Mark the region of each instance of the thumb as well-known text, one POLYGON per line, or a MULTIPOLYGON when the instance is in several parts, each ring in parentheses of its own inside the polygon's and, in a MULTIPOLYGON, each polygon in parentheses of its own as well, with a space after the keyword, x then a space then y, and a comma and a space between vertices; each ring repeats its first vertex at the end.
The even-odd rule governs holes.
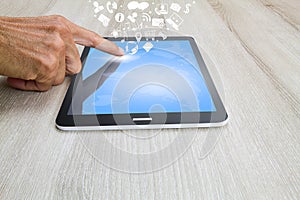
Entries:
POLYGON ((47 84, 42 84, 32 80, 25 80, 16 78, 12 78, 8 77, 7 80, 7 84, 12 87, 17 89, 31 91, 46 91, 50 89, 51 87, 51 85, 47 84))

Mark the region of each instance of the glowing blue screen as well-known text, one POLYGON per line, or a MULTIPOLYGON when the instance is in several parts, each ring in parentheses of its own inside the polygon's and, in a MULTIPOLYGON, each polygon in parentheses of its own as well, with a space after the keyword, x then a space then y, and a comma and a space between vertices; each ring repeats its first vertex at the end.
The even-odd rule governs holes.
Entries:
MULTIPOLYGON (((154 41, 142 41, 138 43, 116 42, 117 45, 129 52, 124 57, 116 57, 92 48, 91 48, 82 73, 82 81, 87 83, 76 86, 76 91, 80 94, 82 90, 86 92, 86 96, 81 98, 78 112, 73 109, 73 114, 113 114, 136 113, 184 112, 214 112, 216 109, 202 74, 190 43, 188 40, 176 40, 154 41)), ((80 98, 76 94, 73 98, 80 98)))

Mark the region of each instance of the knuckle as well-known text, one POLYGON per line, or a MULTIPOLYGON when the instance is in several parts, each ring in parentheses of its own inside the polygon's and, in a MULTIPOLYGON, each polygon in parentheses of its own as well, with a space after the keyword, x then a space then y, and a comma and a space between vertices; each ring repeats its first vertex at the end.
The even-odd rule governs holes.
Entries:
POLYGON ((51 54, 50 54, 46 56, 42 56, 39 58, 40 66, 40 70, 39 70, 42 75, 46 76, 51 79, 54 77, 57 70, 58 64, 58 58, 55 56, 51 54))
POLYGON ((54 32, 59 32, 61 34, 65 34, 69 32, 70 32, 70 31, 67 25, 66 20, 64 17, 60 16, 55 16, 51 18, 52 19, 48 21, 47 24, 49 31, 54 32))
POLYGON ((46 72, 50 75, 48 76, 52 76, 53 78, 53 74, 56 73, 58 66, 58 58, 52 55, 53 56, 49 56, 48 58, 48 62, 47 65, 45 65, 46 72))
POLYGON ((91 35, 91 42, 93 46, 97 46, 101 41, 99 41, 99 35, 94 32, 92 32, 91 35))
POLYGON ((66 18, 60 15, 52 15, 50 16, 52 20, 60 22, 65 22, 66 20, 66 18))
POLYGON ((64 77, 61 76, 61 77, 56 78, 55 83, 54 81, 54 85, 59 85, 63 83, 64 81, 64 77))
POLYGON ((66 25, 60 21, 52 21, 49 25, 49 29, 53 32, 57 32, 61 34, 64 34, 68 33, 68 29, 66 25))
POLYGON ((63 40, 58 36, 57 36, 55 37, 54 37, 51 44, 51 48, 55 51, 56 51, 60 52, 65 50, 65 44, 63 40))
POLYGON ((65 50, 65 43, 60 34, 55 34, 51 33, 53 34, 48 34, 44 35, 43 39, 42 40, 43 45, 46 47, 46 51, 51 53, 52 51, 55 52, 60 52, 65 50))

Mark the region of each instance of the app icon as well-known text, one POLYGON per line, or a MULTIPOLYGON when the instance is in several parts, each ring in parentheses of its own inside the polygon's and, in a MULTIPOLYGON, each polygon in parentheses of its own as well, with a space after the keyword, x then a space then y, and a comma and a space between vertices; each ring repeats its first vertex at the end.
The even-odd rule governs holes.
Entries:
POLYGON ((118 6, 116 2, 114 2, 108 1, 106 4, 106 8, 108 12, 112 14, 114 11, 112 10, 117 10, 118 6))
POLYGON ((152 26, 155 27, 161 27, 161 28, 165 26, 165 22, 164 18, 152 18, 152 26))
POLYGON ((120 23, 124 21, 125 19, 125 17, 123 13, 118 13, 115 15, 115 19, 117 23, 118 21, 120 23))
POLYGON ((103 10, 104 10, 104 6, 100 5, 99 4, 96 0, 93 4, 94 6, 94 13, 96 14, 103 10))
POLYGON ((106 16, 102 14, 98 17, 98 19, 101 23, 102 21, 103 26, 106 27, 107 27, 110 21, 110 19, 106 16))
POLYGON ((133 12, 131 16, 130 14, 127 18, 133 23, 137 22, 136 21, 137 16, 138 16, 136 12, 133 12))
POLYGON ((166 20, 175 30, 179 30, 179 27, 183 22, 184 21, 178 14, 174 13, 173 13, 170 18, 166 19, 166 20))
POLYGON ((159 4, 158 7, 155 8, 155 11, 157 15, 164 15, 168 14, 168 4, 159 4))
POLYGON ((172 3, 170 7, 170 9, 176 12, 180 12, 181 8, 181 6, 177 3, 172 3))
POLYGON ((129 2, 127 6, 129 10, 134 10, 139 9, 143 11, 144 10, 148 8, 149 7, 149 3, 147 2, 142 2, 140 3, 136 1, 132 1, 130 2, 129 2))
POLYGON ((151 42, 147 42, 143 47, 146 52, 148 52, 154 47, 152 43, 151 42))

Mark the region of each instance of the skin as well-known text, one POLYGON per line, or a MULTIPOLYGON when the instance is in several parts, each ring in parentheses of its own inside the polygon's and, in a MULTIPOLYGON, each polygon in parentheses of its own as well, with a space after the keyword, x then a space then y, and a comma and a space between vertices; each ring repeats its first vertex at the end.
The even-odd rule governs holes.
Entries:
POLYGON ((25 18, 20 18, 0 17, 0 75, 8 76, 7 83, 12 87, 23 90, 40 91, 47 91, 53 86, 61 84, 64 80, 66 74, 74 74, 79 73, 82 67, 79 54, 75 44, 94 47, 100 50, 114 55, 121 56, 125 53, 113 43, 103 38, 97 34, 74 24, 61 16, 53 15, 55 16, 49 16, 25 18))

